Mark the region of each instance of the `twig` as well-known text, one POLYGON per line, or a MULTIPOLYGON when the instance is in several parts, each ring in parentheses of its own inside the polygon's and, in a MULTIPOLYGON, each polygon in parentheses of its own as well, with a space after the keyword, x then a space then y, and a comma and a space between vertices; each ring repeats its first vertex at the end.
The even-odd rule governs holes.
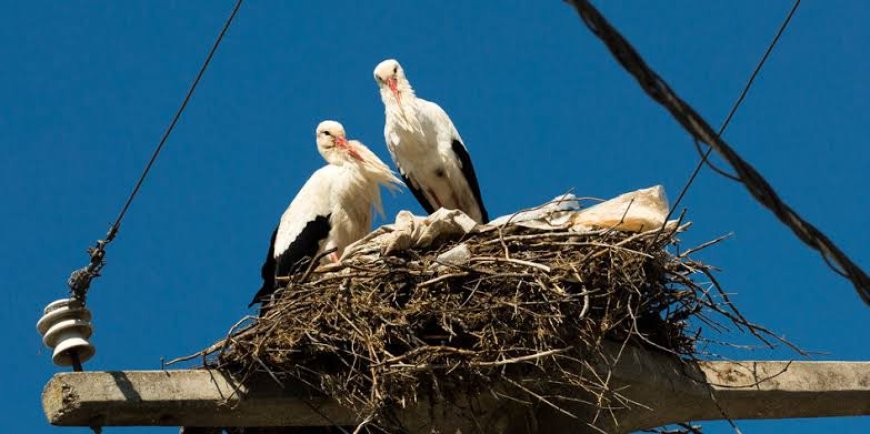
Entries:
POLYGON ((563 348, 559 349, 556 349, 540 352, 539 353, 502 360, 491 362, 475 362, 470 365, 474 366, 488 367, 495 366, 500 366, 533 360, 535 360, 553 355, 562 353, 570 349, 568 348, 563 348))
POLYGON ((504 262, 536 268, 541 270, 545 272, 549 272, 552 270, 548 266, 529 261, 514 259, 507 258, 489 257, 475 257, 470 259, 470 262, 504 262))

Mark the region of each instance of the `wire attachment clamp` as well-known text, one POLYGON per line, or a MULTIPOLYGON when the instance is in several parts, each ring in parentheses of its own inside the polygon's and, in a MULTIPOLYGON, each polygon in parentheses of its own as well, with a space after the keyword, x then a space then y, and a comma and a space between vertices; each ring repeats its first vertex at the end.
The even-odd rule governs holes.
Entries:
POLYGON ((114 240, 119 228, 119 224, 115 223, 110 228, 105 239, 97 240, 95 245, 87 249, 90 259, 88 265, 72 272, 67 282, 70 289, 70 296, 84 304, 87 292, 93 279, 100 276, 100 272, 105 264, 105 250, 108 244, 114 240))

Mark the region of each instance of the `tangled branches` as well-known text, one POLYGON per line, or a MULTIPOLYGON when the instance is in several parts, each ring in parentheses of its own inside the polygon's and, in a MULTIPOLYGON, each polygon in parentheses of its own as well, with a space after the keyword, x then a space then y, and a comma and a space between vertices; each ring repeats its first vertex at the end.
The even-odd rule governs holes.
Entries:
POLYGON ((718 296, 709 293, 716 284, 696 284, 695 275, 709 275, 708 267, 685 256, 668 253, 668 247, 684 227, 661 234, 656 230, 635 234, 606 230, 583 233, 533 229, 516 226, 469 234, 460 242, 445 243, 428 251, 409 251, 377 258, 351 257, 291 281, 278 295, 264 317, 228 339, 215 364, 243 376, 264 371, 279 381, 299 381, 337 400, 384 430, 402 429, 394 411, 422 402, 458 402, 460 397, 494 396, 536 405, 541 404, 570 415, 569 407, 581 404, 605 411, 632 405, 609 387, 606 370, 600 369, 605 341, 636 345, 691 360, 695 354, 696 333, 689 330, 692 318, 708 322, 707 314, 717 313, 739 325, 758 331, 718 296), (443 262, 442 252, 467 248, 469 254, 461 264, 443 262))

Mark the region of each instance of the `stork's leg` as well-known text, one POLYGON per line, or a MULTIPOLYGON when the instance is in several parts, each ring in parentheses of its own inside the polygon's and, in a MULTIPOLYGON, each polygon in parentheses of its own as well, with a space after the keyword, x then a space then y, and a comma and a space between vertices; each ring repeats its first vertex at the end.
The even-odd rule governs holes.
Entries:
POLYGON ((335 263, 339 262, 339 257, 337 253, 338 252, 332 252, 328 257, 331 262, 335 263))
POLYGON ((435 203, 436 207, 435 205, 436 210, 443 207, 443 205, 441 201, 440 201, 438 197, 432 189, 428 189, 429 194, 432 198, 435 203))
POLYGON ((451 196, 451 197, 456 208, 461 210, 464 209, 469 209, 465 207, 465 203, 463 203, 457 195, 455 190, 451 196))

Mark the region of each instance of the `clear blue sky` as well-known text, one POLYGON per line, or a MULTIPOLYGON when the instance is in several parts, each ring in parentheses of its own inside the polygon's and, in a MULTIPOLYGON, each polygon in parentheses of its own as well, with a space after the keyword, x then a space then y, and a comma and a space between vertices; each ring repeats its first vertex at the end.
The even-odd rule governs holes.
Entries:
MULTIPOLYGON (((242 314, 259 281, 259 268, 272 229, 285 206, 312 171, 323 164, 314 146, 313 131, 318 121, 333 117, 385 159, 383 112, 371 71, 382 58, 398 57, 420 96, 436 101, 449 112, 470 148, 490 214, 498 215, 538 203, 574 187, 578 194, 606 197, 661 182, 674 199, 697 159, 686 133, 642 93, 566 5, 553 1, 377 3, 249 1, 244 7, 110 249, 105 276, 96 281, 88 302, 95 315, 97 355, 86 369, 156 369, 160 360, 193 352, 218 339, 242 314)), ((85 433, 83 429, 51 428, 42 415, 39 396, 43 384, 56 371, 33 328, 45 304, 65 295, 68 272, 85 263, 84 249, 107 230, 199 66, 234 1, 137 1, 4 2, 0 25, 0 194, 3 198, 2 337, 6 347, 1 367, 3 429, 8 432, 85 433)), ((834 240, 865 269, 870 266, 867 127, 870 123, 869 2, 804 2, 725 138, 766 176, 787 201, 834 240)), ((807 350, 826 352, 819 359, 870 360, 870 314, 848 282, 837 276, 739 186, 705 170, 684 202, 695 226, 684 238, 687 246, 733 231, 737 236, 702 256, 722 269, 719 278, 748 317, 778 331, 807 350)), ((720 123, 792 2, 743 0, 710 2, 596 2, 670 84, 714 124, 720 123)), ((744 433, 870 432, 870 418, 740 422, 744 433)), ((402 209, 421 210, 408 192, 385 200, 388 217, 402 209)), ((728 353, 740 358, 791 358, 791 352, 728 353)), ((706 423, 706 433, 731 433, 725 424, 706 423)), ((170 433, 176 429, 142 428, 125 433, 170 433)))

